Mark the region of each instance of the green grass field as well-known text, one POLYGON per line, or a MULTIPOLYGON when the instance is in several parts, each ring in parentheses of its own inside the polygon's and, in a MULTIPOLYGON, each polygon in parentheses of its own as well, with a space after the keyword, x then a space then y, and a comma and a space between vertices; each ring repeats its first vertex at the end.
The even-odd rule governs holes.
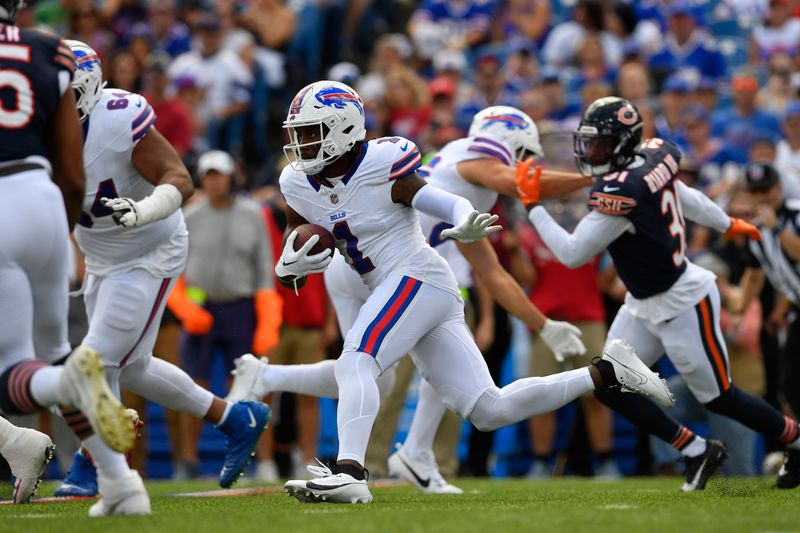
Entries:
MULTIPOLYGON (((148 484, 153 504, 153 515, 149 517, 121 517, 90 519, 86 516, 90 501, 0 507, 0 531, 73 533, 98 531, 115 533, 151 531, 233 533, 254 531, 265 532, 424 532, 466 532, 503 533, 511 531, 585 531, 652 532, 659 531, 779 532, 800 531, 800 491, 777 491, 771 478, 713 480, 704 493, 679 494, 680 479, 674 478, 630 478, 616 482, 570 479, 545 482, 511 481, 459 481, 466 493, 462 496, 426 496, 405 485, 374 489, 375 503, 368 505, 301 504, 281 493, 234 497, 174 497, 174 493, 216 489, 212 482, 182 484, 154 482, 148 484)), ((40 488, 40 497, 52 494, 53 484, 40 488)))

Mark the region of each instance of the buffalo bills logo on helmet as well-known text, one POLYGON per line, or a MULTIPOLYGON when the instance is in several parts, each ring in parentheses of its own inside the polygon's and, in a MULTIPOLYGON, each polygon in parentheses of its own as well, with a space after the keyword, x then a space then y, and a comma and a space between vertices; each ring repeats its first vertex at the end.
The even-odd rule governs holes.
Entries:
POLYGON ((491 115, 484 118, 484 124, 481 129, 485 129, 495 123, 500 123, 510 130, 523 130, 527 128, 528 124, 523 117, 513 114, 500 114, 496 115, 491 115))
POLYGON ((92 51, 87 51, 77 48, 72 50, 76 61, 77 67, 79 70, 92 71, 96 68, 101 68, 101 64, 99 56, 92 51))
POLYGON ((355 106, 358 110, 360 114, 364 115, 363 102, 358 96, 338 87, 332 86, 321 89, 315 94, 315 98, 322 104, 326 106, 332 106, 338 109, 343 109, 349 103, 355 106))

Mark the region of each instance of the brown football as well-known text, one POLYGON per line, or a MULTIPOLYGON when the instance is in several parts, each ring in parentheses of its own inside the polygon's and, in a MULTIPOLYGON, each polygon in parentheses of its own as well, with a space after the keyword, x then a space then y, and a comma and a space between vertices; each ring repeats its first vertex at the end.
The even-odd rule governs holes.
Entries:
POLYGON ((304 224, 295 228, 298 233, 294 243, 294 250, 297 251, 314 235, 318 235, 320 240, 313 246, 309 252, 310 255, 321 253, 326 249, 334 250, 335 246, 335 238, 327 229, 319 225, 313 224, 304 224))

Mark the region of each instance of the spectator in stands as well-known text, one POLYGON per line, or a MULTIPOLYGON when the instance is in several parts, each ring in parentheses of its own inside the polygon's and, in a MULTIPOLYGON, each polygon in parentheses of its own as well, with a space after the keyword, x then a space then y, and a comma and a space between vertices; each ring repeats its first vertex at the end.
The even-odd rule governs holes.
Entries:
MULTIPOLYGON (((521 240, 533 266, 533 275, 529 285, 531 302, 551 319, 569 321, 581 330, 583 342, 587 349, 586 355, 571 358, 564 362, 558 362, 549 348, 536 336, 532 339, 531 354, 531 376, 548 376, 570 368, 588 367, 594 354, 602 352, 606 337, 605 310, 599 286, 600 274, 600 255, 577 269, 568 268, 556 259, 532 227, 525 225, 521 240)), ((596 476, 608 478, 619 478, 621 474, 612 457, 613 447, 612 412, 591 394, 580 398, 590 445, 597 461, 594 470, 596 476)), ((553 456, 556 433, 556 413, 550 413, 531 418, 532 450, 534 461, 528 473, 529 478, 551 477, 553 470, 553 456)), ((579 193, 580 200, 561 204, 561 224, 574 225, 578 223, 585 197, 579 193)))
POLYGON ((533 87, 539 82, 539 65, 535 47, 531 42, 525 41, 518 41, 514 44, 509 46, 508 55, 505 62, 505 77, 507 86, 510 90, 518 93, 533 87))
POLYGON ((684 156, 698 166, 699 174, 699 182, 697 186, 709 197, 716 200, 721 197, 726 198, 736 185, 740 177, 741 168, 737 161, 738 157, 719 139, 711 136, 711 127, 708 112, 702 107, 696 104, 688 106, 681 115, 681 132, 680 143, 684 156))
POLYGON ((800 101, 796 100, 787 106, 783 120, 783 128, 784 138, 777 143, 774 166, 780 175, 784 194, 786 197, 800 200, 800 101))
POLYGON ((418 54, 425 59, 430 59, 439 50, 444 48, 463 49, 473 48, 488 41, 489 37, 494 4, 493 0, 424 0, 413 14, 408 25, 408 32, 415 44, 418 54))
POLYGON ((505 105, 516 106, 518 95, 509 89, 506 82, 505 73, 502 68, 502 59, 497 52, 491 50, 483 53, 476 59, 474 77, 474 83, 477 90, 471 100, 459 106, 458 115, 458 124, 464 131, 468 130, 473 117, 480 110, 493 105, 505 105))
POLYGON ((560 123, 568 120, 572 120, 581 113, 581 107, 580 103, 570 96, 561 80, 558 69, 546 67, 542 69, 541 77, 542 79, 540 86, 547 99, 547 104, 550 111, 549 118, 555 122, 560 123))
POLYGON ((78 0, 71 5, 69 31, 69 38, 84 42, 95 50, 104 64, 109 64, 115 51, 115 44, 114 35, 104 29, 100 17, 100 10, 92 0, 78 0))
POLYGON ((690 94, 691 88, 690 83, 683 73, 675 73, 668 77, 663 84, 662 91, 660 98, 660 112, 655 118, 655 124, 656 136, 667 140, 676 141, 679 139, 681 123, 681 115, 690 103, 690 94))
MULTIPOLYGON (((187 331, 182 348, 183 367, 199 383, 208 389, 212 366, 216 356, 221 354, 226 376, 233 368, 233 359, 248 352, 263 356, 277 344, 280 321, 280 301, 274 288, 272 250, 259 203, 237 194, 234 160, 226 152, 212 151, 202 155, 198 161, 197 170, 205 197, 187 207, 185 213, 187 228, 189 232, 189 252, 185 273, 172 292, 182 291, 201 308, 191 307, 191 316, 181 309, 171 307, 187 331)), ((187 460, 197 465, 197 445, 203 421, 187 416, 185 420, 187 449, 187 460)))
POLYGON ((715 111, 718 106, 719 98, 719 83, 715 80, 706 76, 701 76, 697 82, 697 84, 694 89, 693 100, 696 104, 700 105, 705 108, 707 112, 712 113, 715 111))
POLYGON ((153 42, 155 50, 164 52, 173 58, 189 51, 191 46, 191 36, 188 28, 184 23, 177 19, 177 12, 175 0, 149 0, 147 7, 147 20, 134 25, 130 32, 134 35, 146 36, 153 42))
POLYGON ((242 25, 254 33, 259 44, 267 48, 283 52, 287 51, 288 45, 295 33, 297 25, 297 18, 294 12, 280 0, 252 0, 249 4, 241 18, 242 25))
POLYGON ((151 55, 145 66, 143 94, 151 105, 158 118, 158 130, 166 138, 183 159, 192 151, 194 142, 194 126, 191 112, 187 104, 182 100, 169 95, 170 83, 167 73, 170 61, 168 55, 158 52, 151 55))
MULTIPOLYGON (((401 34, 389 34, 381 37, 376 43, 368 72, 360 78, 355 87, 365 101, 376 100, 383 97, 386 91, 386 76, 389 70, 398 65, 406 65, 412 55, 412 48, 406 37, 401 34)), ((464 68, 467 63, 464 59, 464 68)))
POLYGON ((136 24, 145 20, 147 15, 145 2, 138 0, 109 0, 98 4, 102 4, 101 19, 105 26, 113 32, 121 46, 126 45, 130 37, 131 31, 136 24))
POLYGON ((769 77, 765 85, 759 89, 757 96, 757 108, 773 113, 779 116, 783 114, 784 110, 791 100, 797 97, 796 92, 791 85, 791 78, 793 66, 793 59, 785 53, 776 53, 769 58, 769 77))
POLYGON ((542 43, 547 31, 550 27, 552 11, 549 0, 501 0, 493 16, 492 40, 496 42, 501 41, 513 42, 519 40, 532 41, 538 44, 542 43))
POLYGON ((616 69, 609 67, 606 62, 601 39, 595 35, 587 35, 579 47, 576 53, 580 82, 581 85, 592 82, 599 81, 604 81, 612 84, 616 80, 617 73, 616 69))
POLYGON ((622 45, 620 39, 611 33, 604 30, 604 18, 602 2, 594 0, 580 0, 575 6, 572 19, 559 24, 549 33, 542 50, 542 61, 548 65, 558 67, 574 65, 580 45, 588 35, 594 35, 600 39, 607 64, 612 67, 616 67, 622 62, 622 45))
POLYGON ((106 69, 108 80, 108 85, 111 87, 124 90, 130 92, 138 93, 141 89, 141 71, 133 55, 126 50, 115 55, 110 63, 110 67, 106 69))
POLYGON ((726 73, 725 59, 718 50, 714 39, 705 31, 698 27, 696 17, 689 3, 685 0, 675 0, 668 5, 668 32, 665 37, 661 49, 651 56, 648 61, 649 66, 656 79, 662 79, 677 69, 688 68, 696 69, 699 73, 717 79, 724 77, 726 73))
POLYGON ((423 79, 412 69, 404 65, 396 65, 387 72, 386 81, 386 91, 385 100, 389 111, 388 124, 391 135, 398 135, 415 141, 421 137, 427 127, 431 117, 430 98, 427 85, 423 79))
POLYGON ((639 62, 631 62, 623 65, 620 69, 616 80, 617 86, 617 91, 620 97, 624 98, 639 106, 643 104, 647 105, 648 101, 651 97, 652 89, 652 83, 647 68, 639 62))
POLYGON ((200 19, 196 29, 200 45, 199 49, 179 56, 172 64, 169 71, 170 77, 174 80, 184 77, 191 77, 203 92, 203 98, 197 111, 201 123, 205 124, 204 134, 207 146, 216 147, 226 147, 234 151, 241 146, 241 121, 250 101, 250 90, 252 83, 252 75, 240 57, 235 52, 222 48, 223 36, 219 19, 213 15, 207 14, 200 19))
POLYGON ((768 62, 774 54, 787 54, 791 56, 796 56, 800 45, 800 20, 792 16, 792 0, 770 0, 768 12, 761 22, 754 27, 751 34, 749 59, 753 63, 768 62))
POLYGON ((776 140, 780 137, 780 125, 778 119, 772 114, 756 107, 756 99, 758 88, 758 81, 755 75, 748 72, 744 72, 736 75, 731 82, 733 107, 718 111, 712 115, 713 134, 720 137, 724 143, 734 151, 740 163, 745 163, 748 150, 754 139, 760 137, 770 138, 776 140))

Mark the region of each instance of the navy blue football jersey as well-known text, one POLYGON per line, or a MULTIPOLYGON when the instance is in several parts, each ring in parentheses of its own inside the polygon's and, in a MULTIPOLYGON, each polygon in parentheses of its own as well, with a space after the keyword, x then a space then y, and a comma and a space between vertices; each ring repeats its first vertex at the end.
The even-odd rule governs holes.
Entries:
POLYGON ((75 69, 75 60, 69 47, 58 37, 35 30, 23 29, 13 26, 0 24, 0 162, 19 160, 34 155, 47 157, 49 132, 59 102, 64 91, 68 89, 75 69))
POLYGON ((679 149, 669 141, 655 138, 644 141, 637 149, 638 157, 623 171, 611 173, 597 180, 593 187, 589 201, 589 208, 608 215, 627 217, 636 229, 634 233, 626 232, 612 243, 608 248, 620 277, 633 296, 640 299, 664 292, 669 289, 686 269, 685 253, 686 245, 684 219, 676 188, 676 177, 681 156, 679 149))

